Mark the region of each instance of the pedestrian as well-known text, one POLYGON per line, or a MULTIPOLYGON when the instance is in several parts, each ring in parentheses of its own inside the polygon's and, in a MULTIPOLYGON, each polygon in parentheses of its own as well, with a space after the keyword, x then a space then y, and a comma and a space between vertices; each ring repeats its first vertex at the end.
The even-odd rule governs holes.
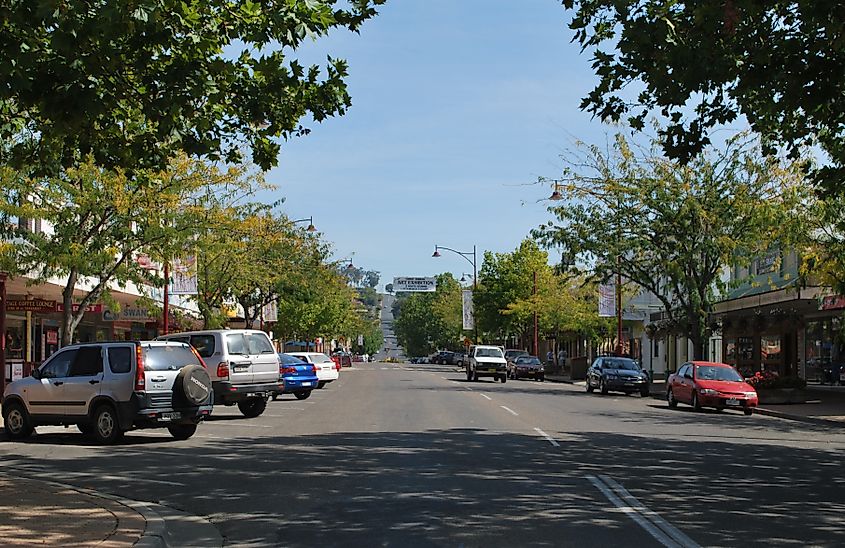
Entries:
POLYGON ((549 350, 547 353, 547 364, 552 366, 554 358, 554 354, 552 350, 549 350))

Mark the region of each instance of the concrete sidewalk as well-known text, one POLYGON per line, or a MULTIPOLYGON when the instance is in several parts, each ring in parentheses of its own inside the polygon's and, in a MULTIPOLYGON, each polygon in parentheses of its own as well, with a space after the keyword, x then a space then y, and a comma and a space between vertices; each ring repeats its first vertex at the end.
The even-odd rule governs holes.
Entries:
POLYGON ((163 527, 156 534, 155 527, 148 527, 149 512, 128 506, 125 501, 112 497, 107 497, 92 491, 55 483, 4 474, 0 475, 0 546, 92 546, 107 547, 130 546, 166 546, 162 541, 163 527))

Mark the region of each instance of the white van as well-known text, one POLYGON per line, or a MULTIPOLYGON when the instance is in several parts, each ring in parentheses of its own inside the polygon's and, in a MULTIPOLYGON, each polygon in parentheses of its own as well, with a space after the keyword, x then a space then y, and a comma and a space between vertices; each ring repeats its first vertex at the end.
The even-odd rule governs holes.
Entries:
POLYGON ((213 388, 215 405, 236 405, 246 417, 256 417, 262 414, 270 397, 280 393, 285 389, 280 379, 280 366, 277 354, 268 335, 264 331, 248 329, 217 329, 176 333, 158 337, 157 340, 164 340, 185 342, 193 346, 206 363, 213 388))

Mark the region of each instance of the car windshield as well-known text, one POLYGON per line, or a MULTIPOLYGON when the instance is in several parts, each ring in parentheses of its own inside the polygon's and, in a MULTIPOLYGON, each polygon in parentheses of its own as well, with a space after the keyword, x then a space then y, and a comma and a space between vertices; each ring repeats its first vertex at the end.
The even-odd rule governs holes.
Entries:
POLYGON ((511 358, 522 356, 528 356, 528 352, 519 350, 510 350, 506 351, 505 356, 511 358))
POLYGON ((628 359, 604 359, 602 368, 606 369, 627 370, 636 371, 640 371, 640 368, 634 360, 628 359))
POLYGON ((740 382, 745 381, 740 374, 734 369, 730 367, 714 366, 697 366, 696 371, 696 378, 702 380, 712 380, 723 381, 740 382))
POLYGON ((538 357, 521 357, 516 360, 516 364, 523 365, 540 365, 541 363, 538 357))
POLYGON ((478 348, 476 351, 476 358, 503 358, 502 350, 495 348, 478 348))

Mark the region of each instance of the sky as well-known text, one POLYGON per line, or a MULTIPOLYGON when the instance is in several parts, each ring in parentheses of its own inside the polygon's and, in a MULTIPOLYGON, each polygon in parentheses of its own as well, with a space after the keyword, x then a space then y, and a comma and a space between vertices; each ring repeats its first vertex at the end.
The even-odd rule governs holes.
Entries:
POLYGON ((357 267, 381 272, 381 286, 398 276, 432 276, 441 272, 472 273, 472 266, 459 256, 445 251, 440 258, 431 258, 435 244, 469 252, 477 245, 479 270, 483 251, 512 252, 532 229, 551 219, 547 209, 552 184, 536 185, 538 177, 556 178, 562 171, 561 153, 577 140, 600 143, 614 130, 579 109, 580 101, 595 85, 589 57, 570 41, 574 33, 566 27, 571 16, 557 0, 391 0, 357 34, 341 31, 297 51, 297 58, 309 63, 324 63, 327 54, 348 60, 350 74, 347 81, 353 104, 346 115, 310 126, 312 133, 284 144, 278 167, 267 173, 267 180, 278 187, 273 197, 286 199, 281 209, 292 219, 309 217, 333 246, 335 260, 351 258, 357 267))

